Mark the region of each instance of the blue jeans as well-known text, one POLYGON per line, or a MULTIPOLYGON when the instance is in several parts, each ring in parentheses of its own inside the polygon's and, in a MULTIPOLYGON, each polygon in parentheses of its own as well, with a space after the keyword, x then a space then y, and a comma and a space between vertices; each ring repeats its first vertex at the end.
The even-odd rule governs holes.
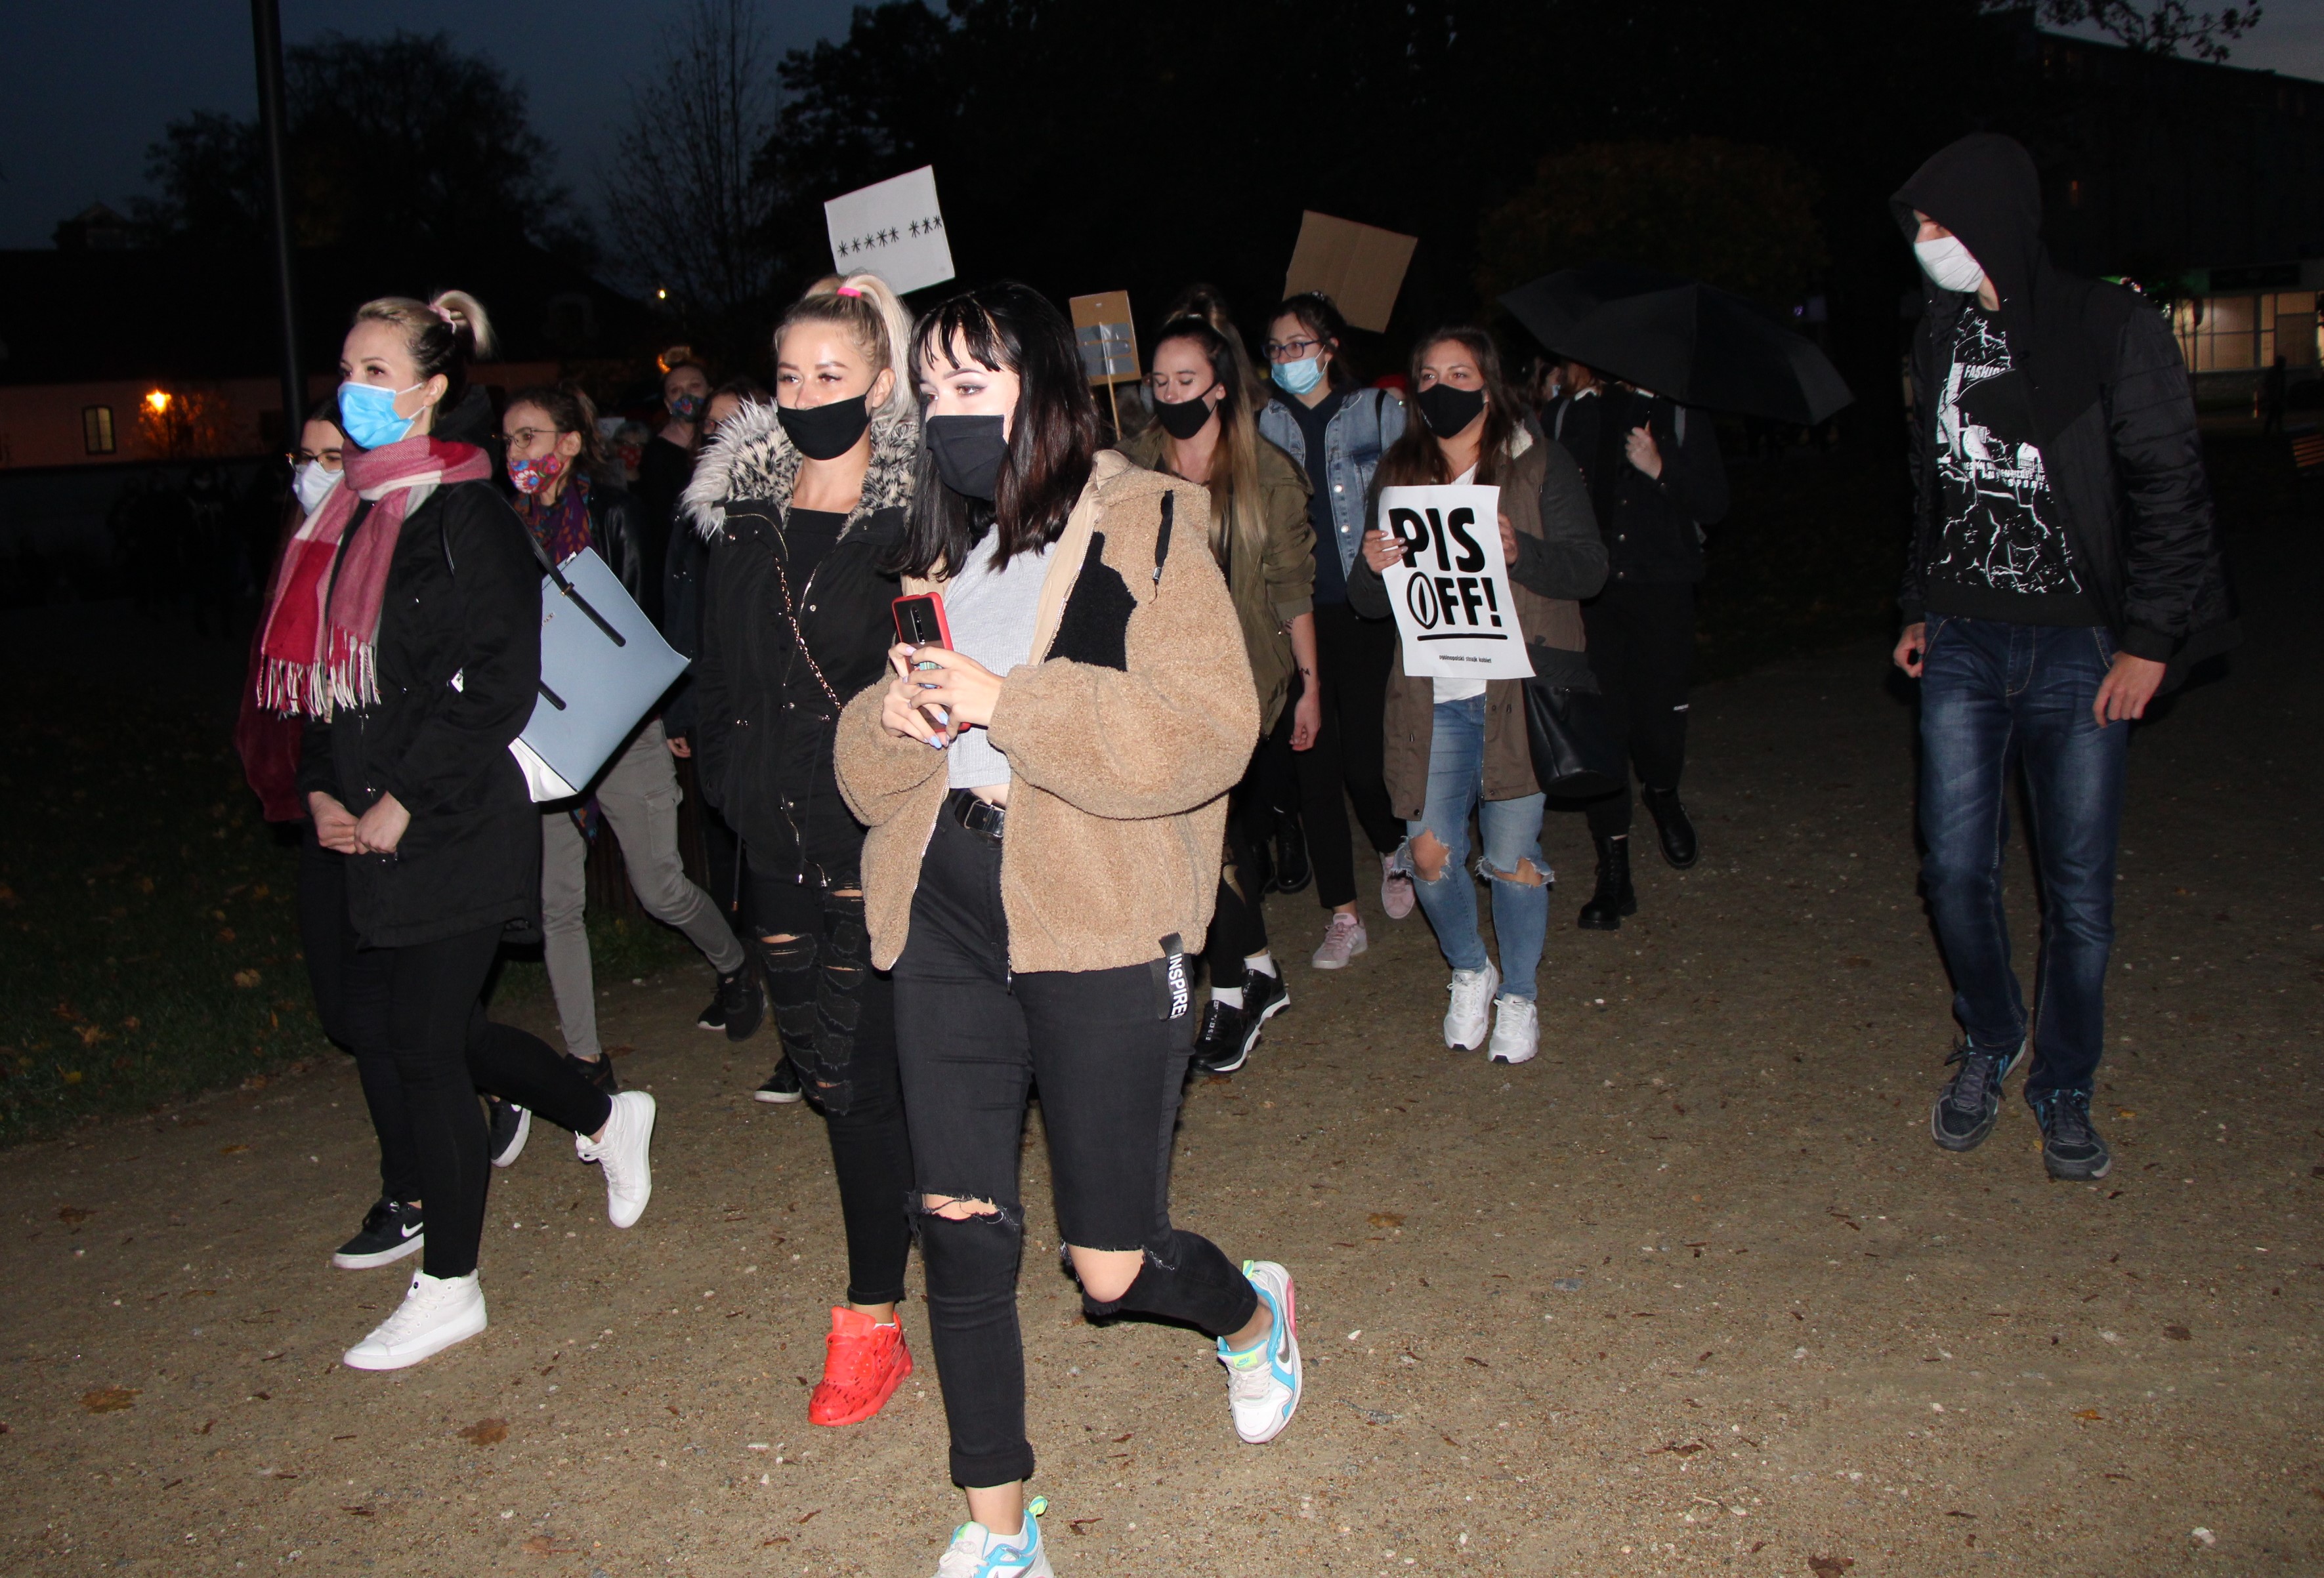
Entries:
POLYGON ((2007 786, 2012 766, 2022 766, 2040 882, 2042 918, 2027 1096, 2090 1088, 2103 1048, 2103 983, 2113 938, 2113 893, 2129 726, 2096 722, 2092 704, 2115 656, 2115 641, 2105 628, 2042 627, 1955 616, 1931 617, 1922 680, 1920 821, 1924 841, 1923 891, 1955 991, 1954 1012, 1971 1048, 1983 1052, 2013 1053, 2028 1034, 2029 1016, 2011 958, 2001 891, 2002 850, 2007 837, 2007 786))
POLYGON ((1501 953, 1502 993, 1530 1001, 1534 999, 1550 909, 1547 882, 1528 885, 1511 878, 1523 861, 1546 877, 1539 840, 1545 800, 1541 793, 1498 802, 1481 799, 1486 704, 1482 696, 1434 706, 1427 794, 1421 818, 1408 822, 1403 859, 1411 867, 1410 841, 1425 830, 1450 852, 1436 881, 1421 880, 1414 867, 1416 896, 1450 964, 1457 970, 1483 969, 1489 960, 1479 927, 1476 893, 1467 868, 1469 816, 1475 811, 1482 845, 1482 872, 1490 885, 1494 922, 1501 953))

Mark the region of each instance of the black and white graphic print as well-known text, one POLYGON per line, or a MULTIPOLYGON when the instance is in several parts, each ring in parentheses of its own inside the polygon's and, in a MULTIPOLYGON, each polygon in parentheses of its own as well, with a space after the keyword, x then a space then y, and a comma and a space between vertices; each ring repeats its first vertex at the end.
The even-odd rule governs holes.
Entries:
POLYGON ((1986 312, 1964 311, 1956 332, 1953 358, 1938 416, 1938 477, 1944 516, 1940 552, 1928 570, 1932 576, 1958 583, 2022 595, 2078 594, 2059 504, 2051 491, 2032 428, 2031 409, 1999 323, 1986 312))

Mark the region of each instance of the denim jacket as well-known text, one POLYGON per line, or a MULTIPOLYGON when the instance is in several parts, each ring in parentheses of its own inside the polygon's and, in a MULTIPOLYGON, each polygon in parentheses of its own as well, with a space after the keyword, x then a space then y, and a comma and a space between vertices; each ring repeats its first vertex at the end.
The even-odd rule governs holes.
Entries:
MULTIPOLYGON (((1403 434, 1407 421, 1404 403, 1395 391, 1383 389, 1355 389, 1342 392, 1340 407, 1326 427, 1326 460, 1332 511, 1343 576, 1351 573, 1360 551, 1365 526, 1365 501, 1375 470, 1385 450, 1403 434)), ((1304 472, 1307 467, 1303 427, 1278 394, 1259 416, 1259 433, 1283 450, 1304 472)))

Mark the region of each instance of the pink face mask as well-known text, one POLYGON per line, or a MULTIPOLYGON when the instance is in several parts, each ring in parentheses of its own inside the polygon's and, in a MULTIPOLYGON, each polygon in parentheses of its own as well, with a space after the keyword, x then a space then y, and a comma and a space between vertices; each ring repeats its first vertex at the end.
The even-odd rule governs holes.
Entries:
POLYGON ((507 464, 508 473, 512 483, 520 492, 529 496, 537 493, 565 471, 565 457, 552 451, 541 456, 528 460, 510 459, 507 464))

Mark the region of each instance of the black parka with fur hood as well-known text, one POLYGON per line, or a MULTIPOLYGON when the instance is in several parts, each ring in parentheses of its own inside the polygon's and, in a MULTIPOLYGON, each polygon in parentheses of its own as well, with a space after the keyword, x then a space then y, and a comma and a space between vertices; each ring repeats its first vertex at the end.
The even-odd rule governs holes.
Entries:
POLYGON ((918 439, 917 420, 911 414, 877 416, 872 424, 872 454, 861 499, 835 546, 803 580, 790 571, 783 525, 803 457, 784 435, 772 405, 751 405, 722 425, 716 441, 703 455, 681 502, 682 521, 710 546, 702 593, 701 649, 695 664, 694 741, 703 793, 742 839, 754 871, 779 873, 817 889, 858 885, 863 831, 840 796, 833 768, 833 737, 844 702, 884 674, 899 583, 887 569, 902 542, 918 439))

